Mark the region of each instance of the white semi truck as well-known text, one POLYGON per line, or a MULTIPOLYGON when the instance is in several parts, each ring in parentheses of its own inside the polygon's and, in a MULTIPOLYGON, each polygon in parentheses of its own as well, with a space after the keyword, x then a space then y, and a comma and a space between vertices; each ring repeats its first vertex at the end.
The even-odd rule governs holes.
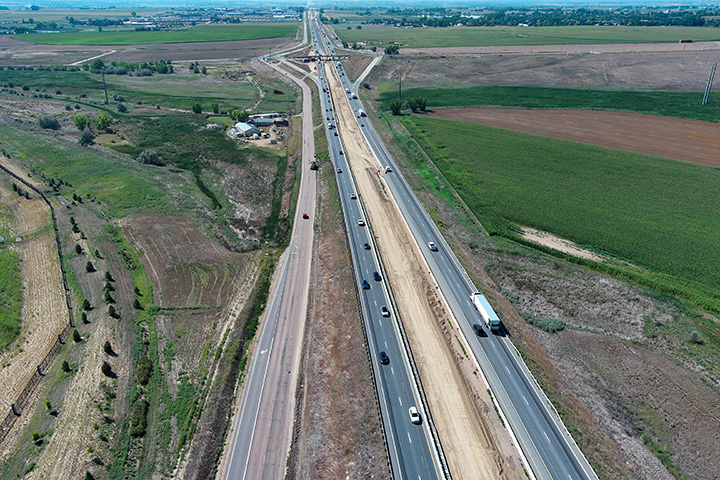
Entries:
POLYGON ((500 329, 501 321, 490 305, 485 296, 476 291, 475 293, 471 294, 471 299, 476 309, 477 309, 485 324, 492 332, 498 332, 500 329))

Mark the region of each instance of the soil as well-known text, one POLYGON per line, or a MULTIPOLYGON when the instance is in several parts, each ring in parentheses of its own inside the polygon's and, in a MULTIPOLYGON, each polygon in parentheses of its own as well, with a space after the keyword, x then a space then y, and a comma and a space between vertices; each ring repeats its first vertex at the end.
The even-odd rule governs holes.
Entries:
MULTIPOLYGON (((636 53, 620 52, 597 55, 582 53, 532 54, 533 50, 541 47, 524 47, 526 53, 510 54, 482 54, 476 53, 461 55, 401 56, 387 57, 374 69, 369 81, 371 85, 392 81, 395 86, 400 78, 404 89, 419 86, 438 88, 442 87, 487 85, 555 87, 610 89, 655 90, 698 92, 700 102, 712 66, 717 60, 718 51, 648 51, 636 53)), ((569 52, 580 47, 566 46, 569 52)), ((663 44, 663 49, 677 44, 663 44)))
POLYGON ((486 125, 597 145, 716 167, 720 167, 720 123, 632 113, 604 111, 564 110, 533 110, 477 108, 440 109, 432 113, 432 117, 486 125))
POLYGON ((458 351, 458 340, 450 320, 440 306, 438 293, 412 237, 395 204, 388 196, 386 187, 378 170, 379 163, 364 140, 342 87, 332 71, 327 72, 330 87, 335 90, 336 110, 342 129, 347 158, 355 176, 372 228, 385 265, 386 275, 392 287, 428 401, 452 475, 458 478, 522 478, 524 474, 516 451, 508 447, 511 442, 497 439, 508 434, 499 426, 484 384, 463 365, 464 355, 458 351))
POLYGON ((1 35, 0 40, 0 65, 34 65, 67 64, 82 62, 106 53, 102 58, 105 62, 117 61, 134 62, 143 62, 161 59, 174 61, 219 60, 246 58, 260 55, 270 50, 281 48, 289 43, 291 39, 283 38, 214 42, 202 42, 167 44, 126 45, 116 46, 99 46, 41 45, 14 39, 7 35, 1 35))
POLYGON ((298 392, 295 430, 287 478, 301 479, 330 478, 364 478, 391 479, 388 461, 363 329, 359 316, 355 282, 344 230, 341 211, 335 207, 337 192, 331 184, 332 165, 326 164, 317 174, 321 178, 318 204, 320 208, 316 243, 313 247, 313 271, 311 275, 310 311, 307 322, 298 392))

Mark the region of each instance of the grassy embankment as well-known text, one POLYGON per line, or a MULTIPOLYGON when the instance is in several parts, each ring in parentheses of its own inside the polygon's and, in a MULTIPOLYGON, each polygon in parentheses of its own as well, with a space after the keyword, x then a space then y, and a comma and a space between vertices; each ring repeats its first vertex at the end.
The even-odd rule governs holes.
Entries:
POLYGON ((658 43, 676 43, 683 39, 691 39, 696 42, 701 41, 716 41, 720 39, 720 30, 712 27, 641 27, 581 26, 547 27, 459 27, 433 28, 416 28, 363 26, 360 30, 356 29, 357 22, 350 22, 335 26, 336 33, 343 40, 349 43, 361 42, 394 43, 408 47, 500 46, 529 45, 609 44, 658 43))
POLYGON ((22 40, 40 44, 59 45, 127 45, 208 42, 249 40, 295 36, 298 27, 297 23, 249 23, 234 25, 201 25, 173 30, 161 31, 118 31, 108 30, 101 32, 37 33, 18 35, 12 37, 22 40))
POLYGON ((593 264, 595 268, 692 301, 704 308, 720 313, 720 296, 716 289, 720 264, 712 246, 720 244, 720 226, 708 220, 720 216, 720 196, 714 187, 720 180, 720 173, 717 169, 601 147, 478 125, 412 116, 403 119, 403 123, 449 182, 490 233, 518 240, 516 223, 548 231, 599 252, 630 261, 641 269, 614 262, 610 264, 593 264))
POLYGON ((22 303, 22 287, 19 272, 19 259, 17 253, 9 247, 15 239, 13 226, 12 212, 0 203, 0 352, 19 334, 20 311, 22 303))
MULTIPOLYGON (((702 92, 627 91, 618 91, 560 88, 500 86, 475 86, 471 87, 441 88, 403 88, 403 98, 407 99, 419 96, 427 98, 427 109, 447 107, 499 107, 541 109, 567 109, 616 110, 712 121, 720 120, 720 94, 712 93, 708 104, 701 107, 702 92)), ((379 89, 378 99, 381 103, 381 108, 388 110, 390 101, 397 99, 397 86, 385 82, 379 89)))

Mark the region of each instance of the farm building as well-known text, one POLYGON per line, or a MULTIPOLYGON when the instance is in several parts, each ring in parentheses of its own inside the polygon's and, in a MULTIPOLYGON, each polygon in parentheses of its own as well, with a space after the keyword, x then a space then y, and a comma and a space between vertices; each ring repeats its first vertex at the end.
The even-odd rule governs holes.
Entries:
POLYGON ((260 129, 253 125, 247 123, 237 122, 234 126, 236 136, 241 137, 251 137, 254 135, 261 134, 260 129))

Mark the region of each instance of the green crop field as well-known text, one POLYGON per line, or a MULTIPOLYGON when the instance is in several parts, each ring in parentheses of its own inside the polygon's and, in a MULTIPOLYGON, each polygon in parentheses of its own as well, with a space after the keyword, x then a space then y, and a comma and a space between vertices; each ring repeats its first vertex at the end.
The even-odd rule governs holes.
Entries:
POLYGON ((247 40, 284 37, 294 37, 298 28, 298 23, 248 23, 233 25, 202 25, 174 30, 162 31, 115 31, 109 30, 101 32, 94 31, 61 33, 37 33, 16 35, 12 37, 35 43, 55 45, 122 45, 155 44, 247 40))
POLYGON ((720 170, 702 166, 590 145, 466 123, 411 116, 406 116, 402 122, 490 233, 517 239, 514 225, 525 225, 551 232, 597 251, 628 260, 657 274, 648 284, 691 298, 706 307, 720 312, 720 295, 716 289, 720 278, 720 258, 716 253, 716 246, 720 244, 720 224, 713 220, 720 217, 720 170))
POLYGON ((100 8, 86 9, 47 9, 43 8, 36 11, 29 11, 26 9, 18 9, 0 10, 0 21, 6 22, 26 20, 30 18, 37 22, 51 22, 55 21, 62 22, 66 21, 66 17, 73 17, 79 20, 94 19, 119 19, 130 18, 133 11, 139 16, 149 16, 160 12, 161 10, 143 7, 134 9, 104 9, 100 8))
MULTIPOLYGON (((428 108, 451 107, 500 107, 554 109, 582 109, 617 110, 720 122, 720 94, 716 93, 711 94, 709 104, 701 106, 702 92, 627 91, 589 90, 584 89, 502 86, 478 86, 473 87, 439 88, 403 88, 403 98, 426 97, 428 108)), ((397 98, 397 86, 386 83, 380 87, 378 99, 381 103, 381 108, 389 111, 389 103, 397 98)))
POLYGON ((525 45, 605 44, 618 44, 676 42, 682 39, 691 39, 695 41, 720 41, 720 29, 709 27, 653 27, 597 26, 537 27, 455 27, 433 28, 411 28, 365 25, 360 30, 356 29, 356 23, 334 25, 335 31, 341 39, 350 43, 358 42, 395 43, 408 47, 500 46, 525 45))

